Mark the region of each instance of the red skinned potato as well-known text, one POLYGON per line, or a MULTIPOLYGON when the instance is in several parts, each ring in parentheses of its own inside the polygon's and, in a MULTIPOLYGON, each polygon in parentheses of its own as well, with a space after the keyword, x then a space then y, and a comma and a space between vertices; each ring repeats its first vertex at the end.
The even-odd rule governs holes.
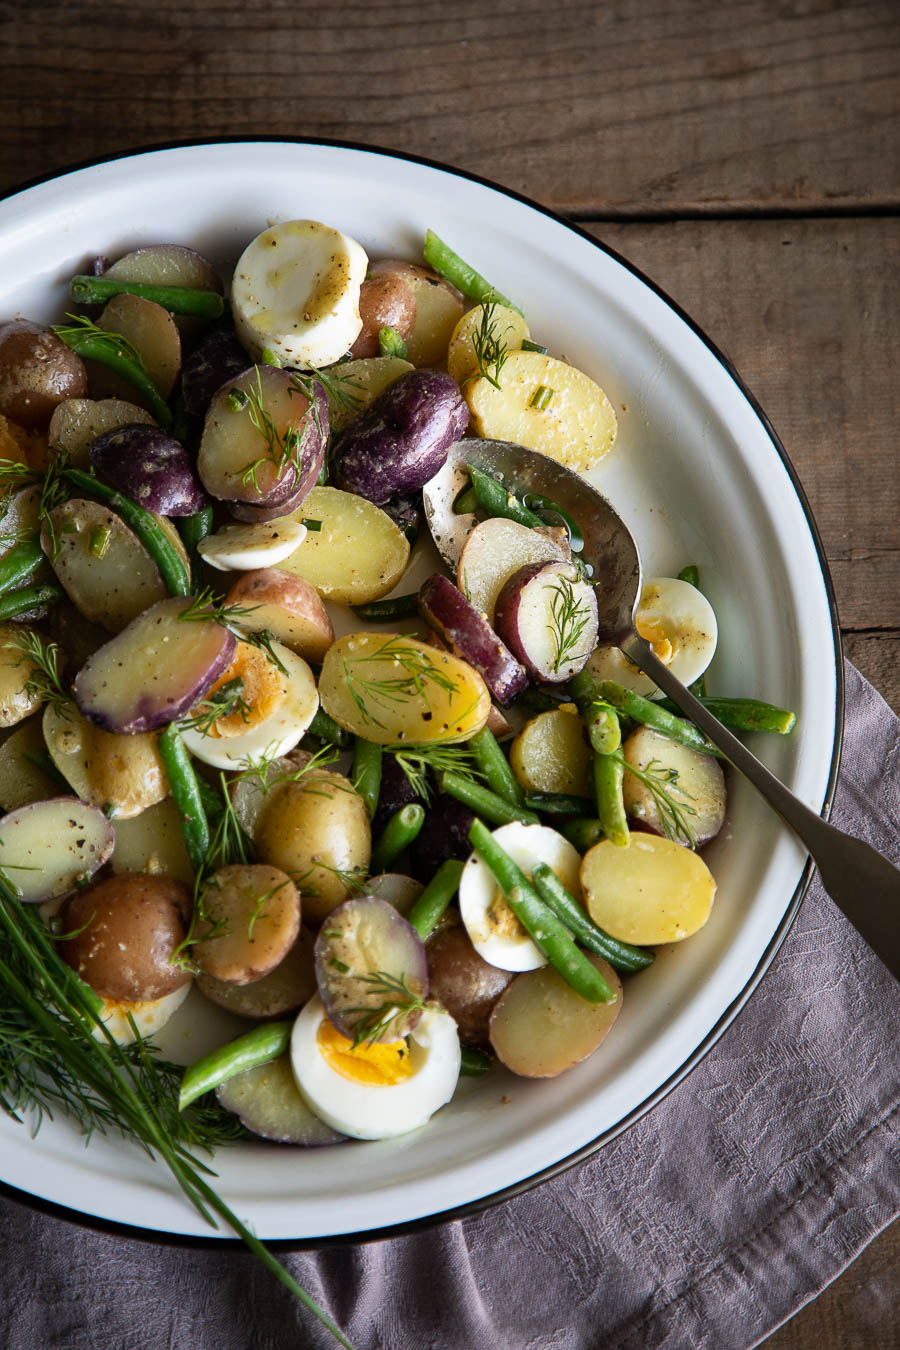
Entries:
POLYGON ((321 385, 310 383, 294 372, 269 366, 253 366, 229 381, 215 394, 206 417, 198 456, 197 471, 206 490, 217 499, 253 508, 279 508, 282 515, 295 507, 315 484, 322 466, 328 434, 327 400, 321 385), (307 394, 307 388, 314 395, 315 405, 307 394))
POLYGON ((449 344, 455 328, 465 309, 465 303, 459 291, 446 280, 431 270, 420 265, 396 259, 383 259, 370 265, 368 274, 370 278, 387 274, 401 278, 410 288, 416 300, 416 313, 414 326, 406 338, 409 360, 416 366, 422 368, 438 367, 445 363, 449 344))
POLYGON ((18 425, 32 431, 46 431, 55 408, 66 399, 84 397, 87 389, 87 373, 84 362, 48 327, 19 318, 0 326, 0 413, 18 425))
MULTIPOLYGON (((169 398, 181 368, 181 338, 172 315, 161 306, 143 297, 122 293, 111 298, 97 320, 98 326, 119 335, 134 347, 140 356, 147 372, 164 399, 169 398)), ((107 366, 92 361, 89 366, 91 386, 95 397, 109 395, 143 402, 143 396, 128 382, 107 366)))
MULTIPOLYGON (((665 784, 669 796, 681 811, 681 818, 690 833, 677 829, 669 835, 680 843, 699 848, 716 836, 724 823, 726 808, 726 784, 721 762, 714 757, 680 744, 646 726, 640 726, 628 737, 622 747, 626 765, 665 784)), ((626 772, 623 787, 625 810, 649 833, 661 835, 673 830, 673 821, 662 816, 659 809, 659 796, 636 773, 626 772)))
POLYGON ((417 308, 416 298, 408 279, 401 273, 384 271, 366 278, 360 287, 359 308, 362 327, 349 352, 354 359, 374 357, 380 354, 379 333, 382 328, 391 326, 404 340, 410 335, 415 325, 417 308))
POLYGON ((226 605, 236 604, 251 611, 240 619, 241 627, 253 633, 267 628, 279 641, 309 662, 319 664, 334 640, 334 630, 328 613, 316 589, 302 577, 276 568, 263 568, 243 573, 230 589, 226 597, 226 605))
POLYGON ((424 583, 419 592, 419 612, 425 620, 441 637, 453 653, 473 666, 482 676, 496 701, 502 705, 510 703, 528 685, 528 677, 524 668, 499 638, 482 614, 472 605, 452 582, 441 574, 435 574, 424 583))
POLYGON ((172 958, 186 934, 185 927, 192 903, 188 890, 170 877, 139 874, 110 877, 71 897, 61 914, 63 931, 70 936, 58 946, 60 955, 96 992, 110 999, 129 1002, 157 999, 176 990, 192 979, 189 970, 172 962, 172 958))
POLYGON ((514 977, 513 973, 489 964, 476 951, 463 926, 441 928, 429 940, 426 947, 429 969, 430 997, 438 1001, 456 1021, 462 1043, 484 1048, 489 1045, 489 1024, 491 1012, 504 990, 514 977))
POLYGON ((201 510, 206 500, 189 455, 181 443, 161 429, 137 423, 131 423, 99 435, 90 446, 89 459, 99 477, 152 512, 170 517, 190 516, 201 510))
POLYGON ((462 436, 469 422, 469 409, 456 383, 449 375, 433 370, 413 370, 393 382, 342 434, 332 452, 332 475, 336 486, 381 505, 397 494, 414 492, 420 488, 443 466, 450 446, 462 436))
POLYGON ((597 600, 593 585, 581 578, 573 564, 566 562, 538 562, 526 565, 508 579, 496 600, 494 623, 498 633, 532 678, 553 683, 565 682, 583 668, 597 643, 598 621, 597 600))
POLYGON ((189 607, 190 601, 176 596, 156 603, 139 615, 125 629, 89 657, 74 680, 73 691, 78 708, 87 719, 109 731, 128 734, 150 731, 176 720, 202 698, 231 663, 237 646, 235 637, 216 621, 182 621, 180 615, 189 607))
POLYGON ((328 1018, 342 1035, 352 1038, 359 1032, 365 1040, 391 1043, 409 1033, 418 1023, 421 1013, 418 1008, 389 1012, 385 1019, 379 1019, 376 1011, 384 1006, 389 990, 372 982, 371 977, 383 974, 404 984, 414 996, 428 997, 428 968, 424 946, 418 934, 388 901, 367 895, 346 900, 330 914, 315 943, 316 981, 328 1018))

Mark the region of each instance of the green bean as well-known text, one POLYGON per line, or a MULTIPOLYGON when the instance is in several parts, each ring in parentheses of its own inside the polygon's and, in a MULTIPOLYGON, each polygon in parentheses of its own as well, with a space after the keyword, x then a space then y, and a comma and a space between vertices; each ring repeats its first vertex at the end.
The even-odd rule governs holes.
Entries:
POLYGON ((199 796, 208 821, 214 827, 225 813, 225 804, 222 793, 200 774, 195 775, 199 796))
POLYGON ((486 726, 469 740, 468 745, 474 755, 476 763, 484 776, 490 789, 510 804, 519 808, 525 808, 525 793, 515 777, 507 759, 492 732, 486 726))
POLYGON ((61 475, 72 488, 109 506, 132 530, 144 545, 157 567, 171 595, 187 597, 190 593, 190 576, 181 556, 159 524, 155 516, 128 497, 86 472, 75 469, 65 469, 61 475))
POLYGON ((476 819, 469 830, 469 841, 503 891, 510 907, 536 945, 563 980, 589 1002, 609 1002, 615 997, 608 983, 575 944, 569 931, 541 899, 524 874, 481 821, 476 819))
POLYGON ((0 621, 4 621, 33 609, 65 598, 65 591, 56 583, 46 583, 28 587, 23 587, 0 596, 0 621))
POLYGON ((221 317, 224 311, 224 301, 221 295, 214 291, 175 286, 148 284, 123 281, 107 276, 96 277, 88 274, 77 274, 70 283, 70 297, 82 304, 103 304, 115 295, 126 293, 152 301, 172 313, 213 319, 221 317))
POLYGON ((95 332, 88 327, 78 329, 55 326, 54 331, 71 349, 84 359, 94 360, 117 373, 145 398, 150 405, 150 410, 157 421, 166 431, 172 426, 172 414, 168 404, 143 366, 137 363, 124 344, 118 348, 114 341, 119 335, 103 331, 95 332))
POLYGON ((453 510, 455 514, 464 514, 473 512, 477 510, 479 506, 479 501, 478 496, 474 488, 471 484, 462 491, 453 504, 453 510))
POLYGON ((678 742, 705 753, 725 758, 690 721, 672 714, 659 704, 635 694, 612 681, 601 681, 597 686, 601 696, 617 710, 636 722, 644 724, 678 742))
POLYGON ((285 1052, 289 1044, 293 1023, 289 1021, 267 1023, 251 1030, 224 1047, 220 1047, 187 1068, 184 1073, 179 1094, 179 1110, 183 1110, 194 1100, 238 1074, 272 1061, 285 1052))
POLYGON ((380 355, 388 357, 397 357, 403 360, 408 360, 408 349, 406 343, 398 331, 389 325, 379 329, 378 338, 380 355))
MULTIPOLYGON (((790 733, 796 722, 796 713, 765 702, 748 698, 727 698, 715 696, 701 697, 700 701, 720 722, 731 730, 743 732, 760 731, 784 735, 790 733)), ((677 706, 666 699, 660 699, 658 706, 670 712, 677 712, 677 706)))
POLYGON ((532 812, 512 804, 494 792, 451 771, 447 771, 437 774, 439 790, 455 798, 476 813, 498 825, 518 821, 527 824, 539 824, 539 818, 532 812))
POLYGON ((624 763, 619 755, 596 755, 593 762, 593 775, 597 816, 607 837, 618 847, 627 847, 631 841, 626 818, 623 795, 624 763))
POLYGON ((677 579, 686 582, 699 590, 700 588, 700 578, 699 569, 696 564, 690 564, 682 569, 677 575, 677 579))
POLYGON ((569 690, 587 730, 591 746, 597 754, 610 754, 615 752, 621 743, 621 726, 615 709, 605 700, 599 697, 596 679, 584 668, 569 680, 569 690))
POLYGON ((425 235, 424 259, 431 268, 449 281, 467 298, 477 302, 492 301, 521 313, 519 307, 498 291, 479 273, 462 259, 429 228, 425 235))
POLYGON ((589 817, 577 817, 561 823, 557 827, 560 833, 571 842, 578 851, 583 854, 596 844, 607 837, 601 823, 598 819, 589 817))
POLYGON ((158 738, 158 749, 169 780, 172 795, 179 813, 188 856, 195 872, 201 871, 208 858, 210 839, 209 827, 191 758, 184 745, 176 722, 167 725, 158 738))
POLYGON ((380 875, 386 872, 395 860, 415 839, 421 831, 425 818, 425 810, 420 803, 408 803, 392 815, 381 835, 372 848, 370 870, 373 875, 380 875))
POLYGON ((354 614, 363 621, 372 622, 389 622, 418 616, 418 592, 413 592, 408 594, 351 606, 354 614))
POLYGON ((568 815, 581 816, 588 810, 592 809, 594 804, 593 799, 570 794, 547 792, 534 792, 525 794, 524 804, 526 809, 551 815, 568 815))
POLYGON ((347 748, 351 744, 352 734, 332 719, 320 706, 310 724, 308 730, 310 734, 325 742, 329 742, 341 749, 347 748))
POLYGON ((521 346, 522 352, 531 352, 541 354, 547 354, 548 348, 530 339, 523 339, 521 346))
POLYGON ((507 518, 532 528, 544 524, 540 517, 526 508, 520 500, 499 482, 473 465, 466 465, 478 505, 484 509, 489 516, 507 518))
POLYGON ((554 697, 543 690, 533 687, 528 687, 515 700, 516 705, 529 711, 537 713, 559 709, 563 700, 554 697))
POLYGON ((198 513, 176 519, 175 524, 189 558, 192 579, 195 586, 199 585, 201 556, 198 550, 198 544, 211 533, 213 525, 213 508, 211 503, 207 503, 198 513))
POLYGON ((494 1063, 493 1059, 485 1052, 476 1048, 463 1046, 460 1052, 460 1075, 470 1077, 482 1077, 491 1071, 494 1063))
POLYGON ((584 947, 601 956, 618 969, 629 971, 644 969, 654 961, 654 952, 615 939, 594 923, 582 906, 570 893, 547 863, 541 861, 532 869, 532 881, 539 895, 584 947))
POLYGON ((365 803, 370 820, 374 817, 377 808, 381 784, 383 747, 357 735, 354 741, 354 753, 351 777, 355 788, 365 803))
POLYGON ((423 940, 429 936, 457 892, 464 864, 456 859, 450 857, 441 864, 406 916, 408 921, 423 940))
POLYGON ((580 528, 569 513, 564 510, 554 499, 540 494, 529 493, 522 499, 526 509, 548 512, 558 515, 564 522, 568 530, 570 547, 572 552, 580 553, 584 547, 584 539, 580 528))
POLYGON ((46 559, 45 555, 41 546, 39 533, 35 534, 14 544, 0 559, 0 596, 16 589, 31 579, 46 559))

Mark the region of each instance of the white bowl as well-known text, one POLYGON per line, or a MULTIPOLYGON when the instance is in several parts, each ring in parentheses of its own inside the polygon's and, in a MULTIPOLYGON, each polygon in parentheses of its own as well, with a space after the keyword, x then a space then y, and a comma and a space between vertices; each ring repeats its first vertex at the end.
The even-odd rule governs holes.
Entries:
MULTIPOLYGON (((249 239, 276 218, 320 218, 357 238, 371 255, 418 257, 429 225, 526 311, 534 336, 597 379, 615 405, 621 429, 614 452, 593 476, 632 527, 641 548, 647 575, 669 574, 697 562, 720 623, 719 651, 709 677, 716 692, 759 697, 797 710, 798 726, 790 738, 755 738, 754 749, 803 801, 820 811, 833 789, 841 724, 840 648, 829 578, 811 516, 783 448, 734 371, 684 314, 625 262, 537 205, 450 169, 364 148, 263 140, 171 148, 91 166, 27 189, 0 204, 0 316, 56 320, 67 308, 67 281, 98 252, 113 257, 138 245, 169 240, 194 246, 228 269, 249 239)), ((423 1129, 399 1139, 305 1151, 252 1143, 221 1151, 216 1160, 221 1193, 262 1237, 311 1241, 341 1234, 365 1235, 474 1209, 522 1188, 592 1151, 648 1108, 709 1048, 757 983, 789 925, 809 873, 804 852, 752 790, 734 783, 728 828, 707 854, 720 887, 711 920, 690 942, 662 951, 653 967, 627 984, 623 1013, 598 1054, 557 1079, 533 1083, 501 1073, 463 1082, 454 1101, 423 1129)), ((97 1219, 182 1235, 212 1236, 163 1170, 126 1142, 96 1137, 87 1148, 68 1121, 45 1122, 38 1135, 0 1116, 0 1178, 29 1194, 97 1219)), ((209 1035, 181 1018, 166 1049, 187 1056, 201 1051, 209 1035)))

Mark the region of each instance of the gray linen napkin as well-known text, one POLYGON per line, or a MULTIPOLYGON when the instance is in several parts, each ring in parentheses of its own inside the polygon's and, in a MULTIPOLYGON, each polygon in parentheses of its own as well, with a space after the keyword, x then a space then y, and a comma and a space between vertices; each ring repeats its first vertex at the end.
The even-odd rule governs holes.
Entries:
MULTIPOLYGON (((895 1036, 900 989, 815 883, 787 941, 749 1004, 699 1067, 653 1111, 589 1162, 478 1217, 393 1241, 287 1256, 293 1273, 363 1350, 750 1350, 833 1279, 900 1210, 900 1086, 895 1036)), ((333 1341, 244 1250, 185 1250, 101 1235, 2 1199, 0 1206, 0 1268, 7 1273, 0 1296, 0 1343, 9 1350, 324 1350, 333 1341)), ((847 667, 848 709, 844 761, 834 820, 897 859, 900 813, 900 723, 856 670, 847 667)), ((872 1345, 886 1322, 887 1310, 875 1308, 872 1345)))

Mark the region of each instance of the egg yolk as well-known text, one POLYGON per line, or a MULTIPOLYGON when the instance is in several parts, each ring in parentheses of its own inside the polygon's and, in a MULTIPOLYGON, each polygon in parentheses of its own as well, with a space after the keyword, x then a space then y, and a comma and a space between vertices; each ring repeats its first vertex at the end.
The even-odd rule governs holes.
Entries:
POLYGON ((674 646, 658 620, 642 619, 639 615, 636 621, 636 629, 640 636, 650 643, 654 655, 664 664, 670 664, 674 655, 674 646))
POLYGON ((368 1086, 385 1087, 394 1086, 414 1076, 408 1045, 404 1040, 388 1043, 361 1044, 356 1046, 333 1027, 327 1018, 323 1018, 317 1030, 317 1047, 324 1060, 332 1070, 348 1080, 368 1086))
POLYGON ((265 721, 275 712, 287 695, 287 687, 285 679, 275 666, 261 650, 245 642, 239 642, 233 660, 212 687, 203 702, 208 702, 211 695, 230 681, 240 678, 243 685, 242 696, 246 709, 242 710, 240 705, 230 713, 217 719, 209 733, 216 737, 228 738, 244 734, 265 721))

